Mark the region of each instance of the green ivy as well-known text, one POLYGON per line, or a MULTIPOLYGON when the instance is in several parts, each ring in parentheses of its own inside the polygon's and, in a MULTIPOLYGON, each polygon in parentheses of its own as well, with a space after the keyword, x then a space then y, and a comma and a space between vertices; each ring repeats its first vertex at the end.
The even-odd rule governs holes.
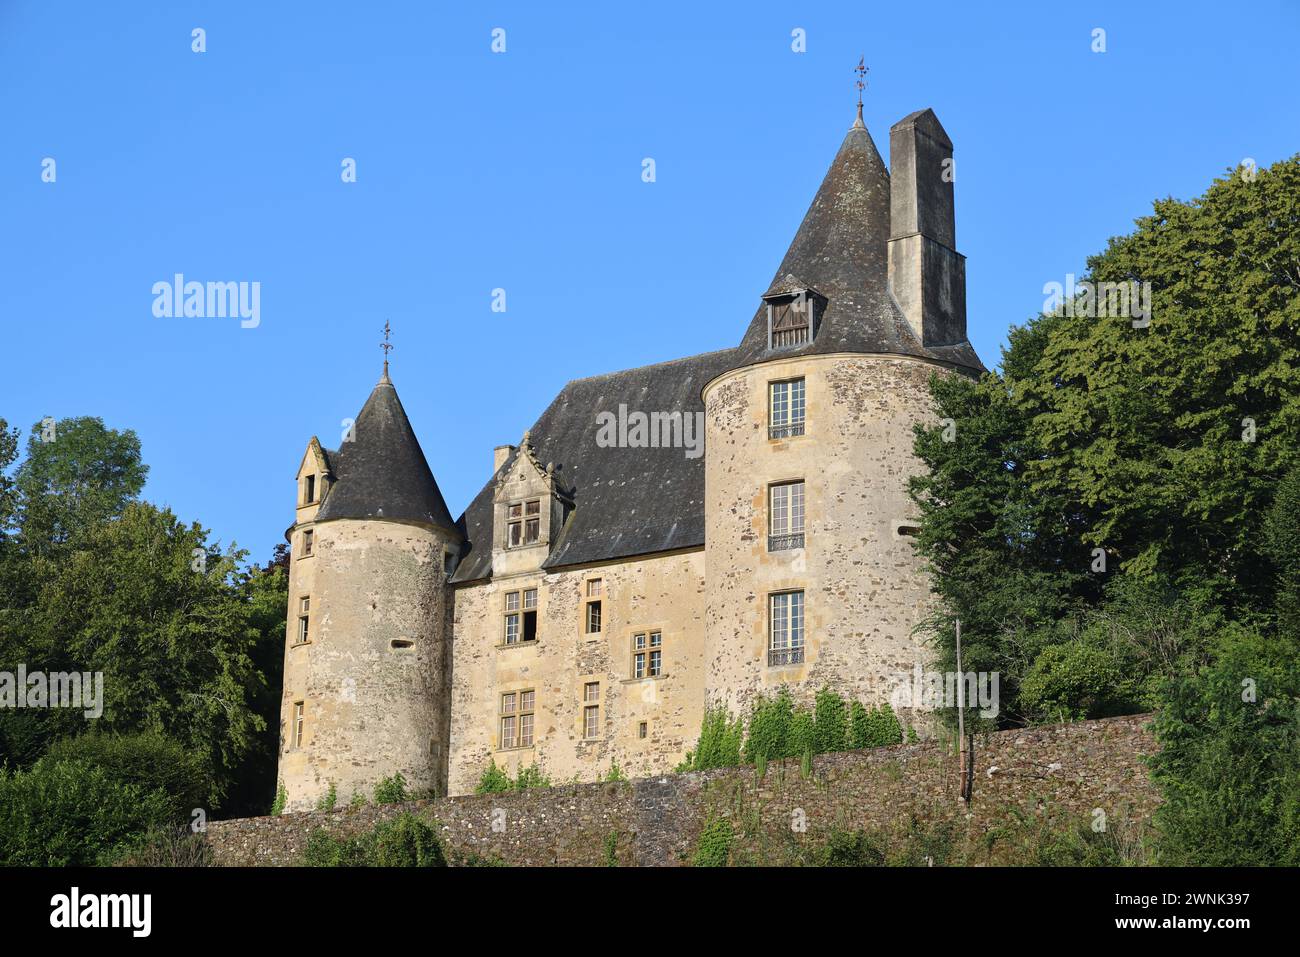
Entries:
POLYGON ((695 867, 725 867, 729 862, 730 852, 734 837, 734 831, 731 822, 724 818, 711 818, 706 823, 700 834, 693 861, 695 867))

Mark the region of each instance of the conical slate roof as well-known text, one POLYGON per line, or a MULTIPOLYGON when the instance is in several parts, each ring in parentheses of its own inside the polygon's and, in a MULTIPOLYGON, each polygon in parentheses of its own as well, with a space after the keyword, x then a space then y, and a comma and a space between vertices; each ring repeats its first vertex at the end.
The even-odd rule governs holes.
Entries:
MULTIPOLYGON (((814 340, 801 348, 779 350, 781 356, 842 352, 913 355, 982 369, 969 344, 927 349, 920 342, 888 288, 888 241, 890 237, 890 179, 873 139, 860 118, 847 133, 765 296, 800 287, 813 289, 827 300, 814 340)), ((772 357, 767 348, 767 308, 761 303, 737 350, 737 368, 772 357)))
POLYGON ((336 519, 362 519, 407 522, 437 526, 454 531, 456 527, 392 383, 386 373, 372 392, 355 421, 352 440, 341 443, 340 449, 331 455, 338 481, 329 491, 316 518, 318 522, 336 519))

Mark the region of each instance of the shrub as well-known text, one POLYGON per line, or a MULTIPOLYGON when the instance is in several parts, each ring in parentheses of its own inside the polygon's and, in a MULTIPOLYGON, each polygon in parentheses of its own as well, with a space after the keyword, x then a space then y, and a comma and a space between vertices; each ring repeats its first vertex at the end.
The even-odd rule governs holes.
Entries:
POLYGON ((194 867, 211 866, 211 849, 204 835, 192 831, 188 826, 156 829, 128 849, 114 862, 114 866, 165 867, 194 867))
POLYGON ((276 795, 270 810, 270 816, 278 816, 282 814, 287 802, 287 790, 282 779, 278 783, 276 795))
POLYGON ((175 798, 160 790, 114 780, 105 768, 82 761, 38 762, 30 771, 13 773, 0 769, 0 866, 85 866, 109 863, 148 832, 174 824, 175 798))
POLYGON ((413 814, 407 812, 378 824, 368 832, 353 838, 336 837, 323 829, 314 830, 309 837, 303 858, 303 865, 313 867, 444 867, 447 863, 440 839, 433 827, 413 814))
POLYGON ((710 818, 702 829, 697 845, 693 862, 696 867, 726 867, 729 861, 730 851, 734 838, 734 831, 731 822, 724 818, 710 818))
POLYGON ((502 793, 512 789, 512 782, 507 772, 496 765, 494 759, 490 759, 489 766, 485 769, 475 790, 478 794, 493 793, 502 793))
POLYGON ((544 788, 551 787, 552 783, 550 779, 536 763, 519 769, 514 785, 516 790, 525 790, 533 788, 544 788))
POLYGON ((838 694, 825 687, 815 695, 813 722, 813 736, 814 746, 817 753, 827 753, 845 750, 848 743, 848 720, 845 700, 838 694))
POLYGON ((702 720, 701 731, 696 750, 692 753, 688 753, 687 758, 680 770, 705 770, 713 768, 738 766, 740 762, 743 730, 739 719, 732 720, 724 707, 707 708, 702 720))
POLYGON ((628 777, 622 770, 615 760, 611 765, 610 769, 602 780, 607 783, 624 782, 628 781, 628 777))
POLYGON ((757 696, 752 705, 748 731, 743 750, 744 758, 748 763, 754 763, 760 755, 770 760, 780 759, 790 754, 789 747, 790 728, 793 718, 793 705, 788 689, 782 687, 772 699, 761 695, 757 696))
POLYGON ((409 796, 405 780, 400 771, 393 776, 381 779, 374 787, 374 804, 385 804, 398 803, 408 800, 409 796))
POLYGON ((335 784, 331 782, 326 793, 319 798, 315 806, 317 811, 333 811, 337 804, 337 790, 335 784))

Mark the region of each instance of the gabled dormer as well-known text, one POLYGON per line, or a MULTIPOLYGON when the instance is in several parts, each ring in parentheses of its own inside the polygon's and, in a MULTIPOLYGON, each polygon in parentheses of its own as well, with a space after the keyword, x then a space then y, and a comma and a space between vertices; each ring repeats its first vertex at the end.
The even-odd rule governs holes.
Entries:
POLYGON ((493 576, 517 574, 538 570, 549 554, 552 542, 557 538, 572 505, 572 498, 559 483, 553 464, 543 465, 537 458, 527 432, 520 445, 499 472, 493 496, 493 576))
POLYGON ((827 298, 808 284, 791 275, 787 275, 772 287, 762 298, 767 310, 767 348, 769 352, 797 348, 808 345, 815 340, 821 316, 825 313, 827 298))
POLYGON ((313 436, 300 463, 297 475, 296 525, 313 521, 334 480, 328 453, 322 446, 317 437, 313 436))

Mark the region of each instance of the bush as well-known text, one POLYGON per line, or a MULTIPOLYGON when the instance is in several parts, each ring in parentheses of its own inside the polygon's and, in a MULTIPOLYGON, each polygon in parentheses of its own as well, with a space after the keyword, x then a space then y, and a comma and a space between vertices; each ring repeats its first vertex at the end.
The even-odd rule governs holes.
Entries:
POLYGON ((337 837, 322 829, 314 830, 309 837, 303 858, 303 865, 313 867, 446 867, 447 863, 440 839, 432 826, 407 811, 390 820, 377 824, 371 831, 354 838, 337 837))
POLYGON ((745 761, 754 764, 760 755, 770 761, 780 759, 792 753, 789 749, 790 730, 793 719, 793 703, 787 688, 781 687, 774 697, 757 696, 752 705, 748 731, 743 750, 745 761))
POLYGON ((850 714, 850 736, 853 749, 881 747, 902 743, 904 739, 901 725, 891 706, 887 703, 869 710, 855 702, 850 714))
POLYGON ((188 820, 194 809, 205 807, 211 784, 201 759, 174 740, 157 731, 125 734, 101 733, 92 731, 54 742, 37 764, 44 766, 65 762, 85 764, 103 769, 109 780, 144 791, 159 791, 165 796, 168 817, 177 822, 188 820))
POLYGON ((282 814, 287 803, 287 790, 282 779, 278 783, 275 798, 269 812, 271 816, 278 816, 282 814))
POLYGON ((693 861, 695 867, 725 867, 729 863, 730 851, 734 838, 734 831, 731 822, 724 818, 711 818, 706 823, 700 834, 693 861))
POLYGON ((827 753, 845 750, 848 744, 848 723, 845 699, 824 686, 815 696, 813 723, 813 740, 816 753, 827 753))
POLYGON ((162 867, 194 867, 211 866, 211 849, 204 835, 192 831, 189 827, 181 826, 157 830, 151 833, 127 850, 114 862, 115 866, 162 867))
POLYGON ((25 773, 0 770, 0 866, 88 866, 110 863, 149 832, 174 824, 175 798, 158 789, 147 789, 113 779, 105 768, 82 761, 42 761, 25 773))
POLYGON ((725 708, 720 706, 706 709, 702 722, 699 740, 695 752, 688 752, 686 760, 678 767, 679 771, 707 770, 713 768, 737 766, 740 762, 743 729, 739 720, 732 720, 725 708))
POLYGON ((494 759, 490 759, 489 767, 485 769, 475 790, 478 794, 507 792, 512 789, 512 782, 507 772, 496 765, 494 759))
POLYGON ((409 799, 407 787, 404 777, 399 770, 394 776, 382 779, 375 785, 374 798, 374 804, 387 804, 404 802, 409 799))
POLYGON ((333 811, 337 805, 337 791, 335 783, 331 782, 326 793, 319 798, 315 806, 317 811, 333 811))

